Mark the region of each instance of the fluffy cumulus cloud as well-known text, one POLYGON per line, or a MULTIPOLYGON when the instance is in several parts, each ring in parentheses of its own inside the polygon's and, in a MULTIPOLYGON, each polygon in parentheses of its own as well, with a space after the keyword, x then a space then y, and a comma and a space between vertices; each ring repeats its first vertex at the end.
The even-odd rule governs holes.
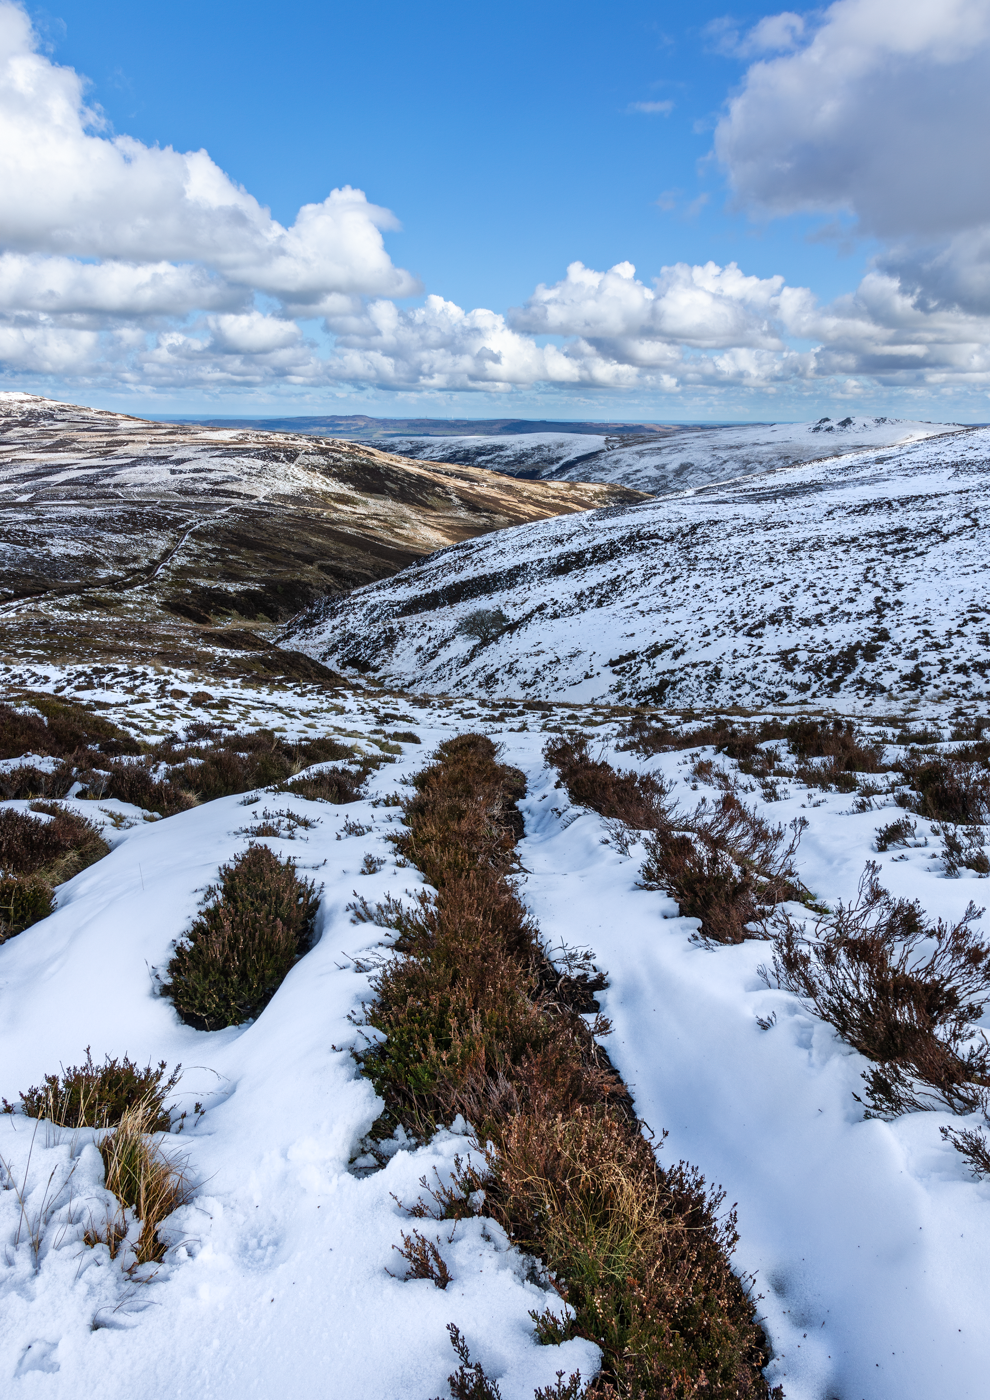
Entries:
POLYGON ((392 214, 349 187, 333 190, 322 203, 303 205, 291 227, 284 227, 251 195, 217 167, 205 151, 181 153, 147 145, 109 131, 100 113, 86 104, 83 80, 72 69, 56 65, 40 52, 29 19, 20 5, 4 0, 0 7, 0 300, 3 357, 8 366, 42 372, 94 370, 135 347, 134 328, 155 332, 163 323, 210 312, 208 344, 221 353, 268 355, 301 339, 292 317, 325 315, 359 303, 362 296, 406 297, 421 290, 415 278, 393 264, 384 246, 383 231, 398 226, 392 214), (275 309, 265 317, 253 307, 256 294, 267 297, 275 309))
MULTIPOLYGON (((918 326, 919 335, 943 337, 947 309, 957 309, 960 355, 966 359, 977 317, 990 313, 990 19, 990 0, 841 0, 805 19, 787 14, 762 21, 748 36, 734 35, 735 43, 769 51, 750 66, 740 92, 732 99, 716 131, 715 148, 740 202, 773 215, 812 211, 849 216, 857 230, 884 242, 876 267, 913 299, 913 322, 920 307, 932 315, 930 331, 918 326)), ((863 291, 863 302, 875 300, 875 288, 863 291)))
MULTIPOLYGON (((843 0, 813 12, 781 11, 745 31, 725 21, 708 29, 711 41, 750 64, 716 131, 715 148, 739 202, 770 217, 812 211, 845 216, 885 248, 856 291, 823 307, 808 289, 750 275, 736 264, 673 265, 644 280, 627 261, 600 272, 577 262, 508 314, 459 307, 435 294, 410 309, 396 304, 422 291, 412 275, 392 263, 382 236, 397 225, 391 213, 348 186, 302 208, 286 227, 202 151, 181 153, 116 134, 86 99, 84 79, 42 54, 25 12, 15 0, 0 0, 0 359, 8 379, 29 376, 139 388, 247 390, 270 384, 503 393, 545 384, 568 390, 810 389, 823 378, 907 386, 990 386, 990 184, 985 133, 990 123, 990 0, 843 0), (321 319, 331 347, 321 352, 297 322, 321 319)), ((631 110, 663 115, 671 102, 634 103, 631 110)))

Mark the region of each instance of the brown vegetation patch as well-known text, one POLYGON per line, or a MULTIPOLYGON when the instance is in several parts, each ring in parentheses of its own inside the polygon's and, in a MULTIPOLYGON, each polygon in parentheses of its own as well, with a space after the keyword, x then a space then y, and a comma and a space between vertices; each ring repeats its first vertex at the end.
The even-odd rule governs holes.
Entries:
MULTIPOLYGON (((498 763, 495 746, 482 735, 466 735, 442 745, 404 806, 407 829, 396 844, 437 889, 409 909, 389 900, 377 910, 355 905, 357 917, 372 917, 395 930, 394 955, 376 972, 365 1022, 380 1033, 358 1058, 387 1105, 386 1124, 400 1122, 421 1136, 462 1112, 487 1148, 477 1166, 461 1165, 452 1184, 427 1193, 412 1214, 451 1218, 477 1211, 475 1191, 484 1190, 484 1212, 496 1218, 520 1247, 543 1259, 554 1287, 576 1312, 567 1334, 592 1338, 604 1351, 603 1370, 584 1393, 600 1397, 709 1397, 714 1400, 767 1395, 762 1369, 768 1358, 749 1294, 728 1266, 736 1224, 698 1174, 685 1166, 661 1172, 624 1087, 596 1040, 609 1029, 600 1017, 590 1029, 577 1010, 593 979, 577 962, 561 977, 553 967, 509 878, 520 821, 515 804, 523 789, 522 774, 498 763)), ((471 1359, 463 1337, 451 1330, 461 1365, 449 1380, 452 1396, 498 1397, 498 1388, 471 1359)), ((403 1236, 408 1263, 443 1287, 440 1263, 428 1246, 403 1236)), ((544 1400, 581 1394, 581 1379, 560 1374, 557 1386, 543 1389, 544 1400)), ((538 1341, 562 1341, 546 1319, 536 1319, 538 1341)))
POLYGON ((54 803, 38 801, 29 813, 8 807, 0 810, 0 943, 51 914, 54 905, 53 888, 109 853, 110 849, 95 826, 69 809, 54 803))
POLYGON ((607 761, 591 759, 584 736, 550 741, 543 756, 558 769, 570 797, 604 816, 651 833, 644 839, 648 854, 642 873, 644 887, 664 890, 677 900, 682 915, 700 919, 702 937, 717 943, 737 943, 765 932, 748 927, 784 900, 808 897, 792 866, 804 822, 792 823, 790 843, 785 843, 784 827, 769 825, 741 803, 734 793, 726 790, 713 805, 703 799, 692 816, 685 816, 669 803, 670 785, 652 775, 616 771, 607 761))
POLYGON ((887 1115, 945 1105, 958 1114, 986 1108, 990 1086, 990 1040, 973 1029, 990 1000, 990 943, 981 939, 971 926, 981 913, 971 903, 962 919, 952 925, 927 922, 918 902, 895 898, 880 885, 878 867, 871 861, 864 872, 856 899, 820 916, 808 934, 785 915, 775 928, 773 972, 775 984, 796 994, 849 1043, 878 1066, 864 1075, 870 1113, 887 1115))

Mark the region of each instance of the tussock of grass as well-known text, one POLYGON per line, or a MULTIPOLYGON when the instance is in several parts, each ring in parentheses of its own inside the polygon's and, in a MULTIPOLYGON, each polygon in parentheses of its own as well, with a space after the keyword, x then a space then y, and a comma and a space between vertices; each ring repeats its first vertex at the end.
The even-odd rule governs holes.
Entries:
MULTIPOLYGON (((20 1093, 21 1107, 26 1116, 46 1119, 59 1126, 74 1128, 84 1126, 104 1128, 120 1122, 125 1112, 140 1105, 149 1132, 169 1131, 172 1116, 166 1102, 181 1077, 181 1065, 169 1074, 165 1062, 141 1068, 125 1055, 120 1060, 107 1054, 104 1065, 96 1065, 87 1046, 85 1064, 64 1069, 60 1074, 45 1075, 42 1086, 34 1086, 20 1093)), ((13 1113, 14 1107, 3 1099, 4 1112, 13 1113)))
MULTIPOLYGON (((557 977, 509 877, 521 823, 514 803, 524 790, 521 773, 500 764, 490 739, 466 734, 439 747, 435 761, 417 776, 414 795, 404 804, 407 830, 398 843, 401 854, 421 869, 438 894, 422 896, 412 911, 392 903, 377 914, 395 930, 394 955, 377 971, 366 1022, 380 1033, 359 1059, 387 1105, 386 1124, 400 1122, 422 1137, 462 1112, 486 1150, 474 1167, 462 1165, 453 1185, 436 1191, 412 1213, 452 1217, 473 1212, 481 1188, 486 1212, 500 1221, 516 1244, 543 1259, 555 1286, 576 1312, 571 1334, 592 1338, 604 1351, 603 1371, 584 1393, 600 1397, 700 1397, 723 1400, 768 1394, 761 1369, 768 1359, 749 1295, 727 1265, 735 1224, 698 1174, 683 1166, 663 1173, 630 1108, 629 1095, 595 1040, 609 1029, 601 1019, 590 1029, 579 1013, 587 971, 557 977)), ((449 1379, 452 1396, 498 1397, 498 1388, 471 1359, 463 1337, 451 1331, 461 1365, 449 1379)), ((427 1276, 441 1277, 437 1260, 410 1236, 403 1256, 427 1276)), ((556 1387, 544 1388, 543 1399, 581 1394, 581 1380, 560 1375, 556 1387)), ((650 801, 656 794, 631 789, 630 801, 650 801)), ((537 1337, 560 1341, 543 1324, 537 1337)))
MULTIPOLYGON (((106 1186, 124 1208, 129 1208, 141 1223, 140 1235, 134 1246, 135 1262, 140 1265, 162 1260, 168 1245, 158 1237, 158 1228, 166 1218, 191 1198, 192 1190, 179 1162, 165 1154, 154 1126, 158 1114, 155 1102, 138 1101, 124 1110, 116 1126, 102 1138, 99 1146, 104 1165, 106 1186)), ((123 1237, 123 1221, 107 1220, 105 1230, 93 1229, 87 1243, 107 1242, 113 1256, 123 1237)))
POLYGON ((775 928, 774 982, 797 995, 877 1067, 865 1074, 869 1112, 883 1116, 942 1106, 963 1114, 987 1108, 990 1089, 990 1040, 973 1030, 990 1000, 990 943, 979 938, 972 925, 982 912, 970 904, 962 919, 952 925, 928 922, 918 902, 895 898, 880 885, 878 867, 872 862, 866 866, 856 899, 820 916, 808 935, 786 915, 775 928))
POLYGON ((218 883, 207 892, 207 905, 178 946, 168 968, 168 980, 162 987, 162 994, 170 997, 183 1020, 199 1029, 214 1030, 256 1018, 272 998, 291 968, 310 946, 319 898, 313 882, 299 879, 292 860, 280 861, 268 847, 260 843, 251 847, 231 864, 220 868, 218 883))
MULTIPOLYGON (((28 1117, 47 1119, 60 1128, 91 1127, 104 1130, 98 1145, 104 1166, 106 1188, 117 1198, 120 1209, 101 1222, 93 1222, 83 1238, 90 1247, 104 1243, 115 1258, 128 1240, 133 1244, 135 1265, 161 1260, 167 1247, 157 1234, 163 1220, 191 1197, 191 1189, 180 1164, 162 1150, 162 1141, 172 1122, 167 1100, 180 1078, 181 1066, 168 1074, 166 1062, 140 1068, 125 1055, 120 1059, 107 1055, 103 1065, 96 1065, 87 1046, 85 1064, 45 1076, 42 1085, 20 1092, 21 1108, 28 1117), (140 1231, 135 1240, 127 1210, 140 1222, 140 1231)), ((2 1111, 13 1114, 15 1107, 4 1098, 2 1111)))

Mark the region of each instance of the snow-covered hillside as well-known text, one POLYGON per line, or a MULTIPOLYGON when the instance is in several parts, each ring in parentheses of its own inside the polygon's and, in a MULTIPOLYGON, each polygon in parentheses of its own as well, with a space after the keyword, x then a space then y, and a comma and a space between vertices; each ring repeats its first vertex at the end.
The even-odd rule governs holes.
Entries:
POLYGON ((949 701, 986 695, 990 642, 990 429, 971 429, 892 449, 847 455, 835 461, 788 468, 640 504, 525 526, 453 547, 381 583, 316 607, 291 624, 285 643, 339 668, 371 668, 381 681, 428 690, 652 704, 903 703, 921 696, 949 701), (471 616, 486 609, 492 615, 479 633, 471 616))
MULTIPOLYGON (((644 1120, 669 1134, 660 1161, 691 1160, 739 1204, 738 1270, 755 1272, 773 1358, 768 1374, 790 1400, 984 1399, 990 1352, 984 1312, 990 1188, 971 1180, 964 1161, 938 1134, 949 1113, 912 1113, 892 1123, 866 1121, 854 1097, 867 1063, 787 993, 768 989, 757 970, 770 956, 765 941, 707 949, 669 897, 637 887, 642 847, 618 845, 600 816, 570 806, 540 756, 547 729, 582 720, 574 711, 499 717, 492 707, 351 694, 278 696, 276 711, 245 690, 241 702, 291 736, 334 731, 370 748, 386 723, 413 724, 421 739, 371 779, 367 800, 339 807, 280 792, 222 798, 160 821, 122 802, 69 802, 103 826, 113 852, 60 888, 56 913, 0 947, 0 1091, 8 1098, 91 1051, 185 1066, 178 1103, 191 1114, 167 1149, 185 1162, 194 1197, 163 1228, 170 1246, 161 1265, 133 1270, 82 1236, 108 1204, 93 1129, 60 1130, 16 1114, 0 1119, 0 1385, 30 1400, 316 1397, 339 1400, 426 1400, 443 1394, 454 1363, 446 1328, 454 1322, 506 1400, 529 1400, 561 1370, 593 1374, 598 1350, 586 1339, 539 1347, 530 1315, 555 1299, 490 1219, 414 1223, 431 1233, 452 1277, 446 1289, 404 1275, 399 1247, 423 1178, 444 1181, 471 1142, 461 1121, 419 1148, 399 1142, 385 1169, 368 1173, 351 1160, 381 1106, 349 1053, 359 1034, 348 1017, 368 995, 368 960, 384 930, 350 920, 354 890, 373 901, 417 891, 422 879, 387 842, 401 816, 390 804, 438 741, 468 729, 492 734, 528 778, 519 888, 551 951, 560 939, 591 948, 611 981, 600 1000, 616 1031, 607 1044, 644 1120), (191 1030, 156 992, 155 979, 222 863, 246 847, 249 826, 274 807, 315 824, 265 842, 323 887, 317 940, 254 1023, 214 1033, 191 1030)), ((798 862, 801 876, 823 899, 852 898, 883 811, 852 811, 849 794, 809 792, 795 781, 771 805, 747 796, 771 821, 808 820, 798 862)), ((930 823, 918 822, 933 844, 881 859, 884 882, 897 894, 920 898, 931 915, 955 919, 986 886, 943 876, 930 823)), ((684 803, 716 792, 690 771, 697 754, 615 755, 613 722, 597 733, 613 760, 668 775, 684 803)), ((94 696, 114 714, 132 713, 132 697, 109 677, 94 696)), ((73 675, 50 673, 45 684, 72 687, 73 675)))
POLYGON ((525 433, 508 436, 412 437, 391 441, 389 450, 418 459, 480 466, 524 478, 608 482, 659 495, 768 469, 832 457, 864 448, 899 445, 955 430, 955 425, 886 418, 847 417, 803 423, 783 423, 684 429, 638 437, 557 433, 525 433))

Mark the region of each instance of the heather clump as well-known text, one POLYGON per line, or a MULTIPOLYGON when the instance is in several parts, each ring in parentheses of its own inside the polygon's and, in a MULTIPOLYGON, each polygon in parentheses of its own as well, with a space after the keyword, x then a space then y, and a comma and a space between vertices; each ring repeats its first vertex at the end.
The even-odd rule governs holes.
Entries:
POLYGON ((261 844, 252 846, 231 864, 221 867, 217 884, 208 891, 206 907, 176 948, 161 993, 171 999, 182 1019, 199 1029, 212 1030, 243 1023, 260 1015, 293 965, 310 947, 319 900, 314 884, 298 877, 293 861, 279 859, 267 846, 261 844))
POLYGON ((589 807, 605 816, 640 830, 651 830, 669 821, 666 804, 671 785, 651 774, 642 774, 631 771, 619 772, 603 759, 596 759, 591 756, 586 736, 580 735, 550 741, 544 751, 544 757, 560 772, 560 780, 572 802, 589 807))
MULTIPOLYGON (((354 914, 392 928, 391 954, 375 971, 365 1022, 375 1033, 358 1060, 386 1104, 384 1131, 398 1122, 421 1137, 461 1113, 485 1148, 411 1210, 415 1216, 453 1219, 482 1210, 500 1223, 517 1246, 541 1259, 574 1314, 567 1324, 534 1313, 537 1341, 551 1345, 575 1334, 591 1338, 604 1350, 603 1371, 585 1388, 577 1374, 539 1392, 543 1400, 559 1397, 703 1397, 714 1400, 766 1395, 766 1349, 747 1290, 728 1266, 736 1224, 698 1174, 684 1167, 662 1172, 621 1081, 598 1043, 609 1027, 599 1015, 590 1026, 581 1014, 598 1010, 593 993, 604 981, 576 955, 555 968, 513 884, 514 845, 523 828, 516 803, 525 790, 522 774, 500 763, 493 743, 482 735, 464 735, 441 746, 403 805, 406 828, 396 844, 434 886, 409 906, 389 899, 375 911, 359 900, 354 914)), ((614 783, 571 741, 557 740, 571 779, 589 778, 605 804, 657 820, 658 790, 614 783)), ((496 1397, 499 1392, 453 1326, 450 1334, 461 1365, 450 1377, 451 1395, 496 1397)), ((414 1277, 429 1278, 442 1290, 451 1281, 438 1246, 414 1231, 399 1250, 414 1277)))
POLYGON ((29 812, 13 808, 0 809, 0 942, 16 935, 49 915, 54 907, 54 888, 107 854, 109 847, 95 826, 72 810, 60 804, 38 801, 29 812))
MULTIPOLYGON (((27 1117, 47 1119, 58 1126, 75 1128, 85 1126, 103 1128, 118 1124, 126 1112, 140 1105, 151 1132, 169 1131, 172 1115, 166 1101, 180 1080, 181 1066, 168 1074, 165 1062, 141 1068, 125 1055, 119 1058, 107 1055, 102 1065, 95 1064, 88 1046, 84 1063, 44 1077, 43 1083, 20 1093, 21 1109, 27 1117)), ((13 1112, 13 1106, 3 1100, 5 1112, 13 1112)))
POLYGON ((990 945, 973 927, 982 912, 971 904, 957 923, 928 921, 918 902, 892 896, 879 882, 879 868, 872 862, 867 865, 856 898, 820 915, 808 931, 785 914, 774 931, 773 978, 777 985, 794 993, 876 1066, 864 1075, 869 1111, 886 1115, 941 1106, 962 1114, 985 1108, 990 1087, 990 1041, 974 1028, 990 1000, 990 945))

